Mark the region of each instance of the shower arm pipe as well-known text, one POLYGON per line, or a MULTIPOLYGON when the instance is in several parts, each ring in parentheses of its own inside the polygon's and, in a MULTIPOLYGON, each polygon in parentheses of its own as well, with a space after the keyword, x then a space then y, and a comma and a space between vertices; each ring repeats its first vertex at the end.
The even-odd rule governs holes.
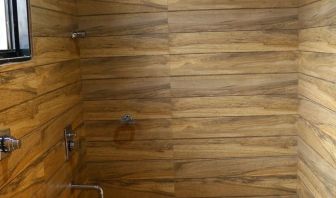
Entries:
POLYGON ((97 185, 86 185, 74 184, 70 184, 70 188, 72 189, 76 189, 91 190, 95 190, 99 192, 100 198, 104 198, 104 194, 103 189, 101 186, 97 185))

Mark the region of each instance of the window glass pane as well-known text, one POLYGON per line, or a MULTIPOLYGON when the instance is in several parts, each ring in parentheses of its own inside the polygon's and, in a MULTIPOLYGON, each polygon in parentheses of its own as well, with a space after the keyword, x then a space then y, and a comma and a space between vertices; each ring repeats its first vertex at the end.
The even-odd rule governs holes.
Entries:
POLYGON ((8 49, 7 32, 6 18, 5 5, 5 0, 0 0, 0 50, 6 50, 8 49))
POLYGON ((28 49, 29 47, 29 40, 28 25, 28 21, 27 6, 26 1, 18 1, 17 6, 17 11, 19 23, 19 33, 20 41, 19 39, 21 49, 28 49))

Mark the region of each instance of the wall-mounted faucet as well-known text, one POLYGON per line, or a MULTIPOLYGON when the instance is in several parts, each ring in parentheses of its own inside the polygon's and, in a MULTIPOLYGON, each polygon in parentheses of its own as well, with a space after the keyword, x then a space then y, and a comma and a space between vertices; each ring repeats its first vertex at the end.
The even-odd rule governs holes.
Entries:
POLYGON ((21 141, 11 136, 1 136, 0 139, 0 148, 1 152, 9 153, 20 148, 21 146, 21 141))
POLYGON ((70 184, 70 188, 74 189, 85 190, 94 190, 98 191, 100 198, 104 198, 104 194, 103 189, 101 186, 97 185, 84 185, 74 184, 70 184))
POLYGON ((21 146, 21 141, 15 138, 10 135, 10 129, 7 129, 3 131, 0 131, 0 160, 1 160, 7 156, 12 152, 15 150, 19 149, 21 146))

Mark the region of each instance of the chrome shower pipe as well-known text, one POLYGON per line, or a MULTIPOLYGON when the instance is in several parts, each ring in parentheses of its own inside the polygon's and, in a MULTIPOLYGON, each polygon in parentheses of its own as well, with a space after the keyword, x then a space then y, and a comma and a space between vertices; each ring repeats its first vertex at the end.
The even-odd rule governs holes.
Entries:
POLYGON ((91 190, 95 190, 99 192, 100 198, 104 198, 104 194, 103 189, 101 186, 97 185, 84 185, 74 184, 70 184, 70 188, 75 189, 91 190))

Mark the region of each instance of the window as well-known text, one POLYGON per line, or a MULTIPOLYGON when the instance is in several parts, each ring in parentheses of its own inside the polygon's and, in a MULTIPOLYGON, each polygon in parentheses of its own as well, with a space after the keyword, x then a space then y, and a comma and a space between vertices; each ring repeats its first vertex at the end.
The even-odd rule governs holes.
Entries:
POLYGON ((8 49, 7 36, 7 32, 6 15, 5 4, 5 0, 0 0, 0 19, 1 23, 0 24, 0 50, 6 50, 8 49))
POLYGON ((28 0, 0 0, 0 64, 11 62, 22 61, 31 59, 31 49, 29 27, 28 4, 28 0))

